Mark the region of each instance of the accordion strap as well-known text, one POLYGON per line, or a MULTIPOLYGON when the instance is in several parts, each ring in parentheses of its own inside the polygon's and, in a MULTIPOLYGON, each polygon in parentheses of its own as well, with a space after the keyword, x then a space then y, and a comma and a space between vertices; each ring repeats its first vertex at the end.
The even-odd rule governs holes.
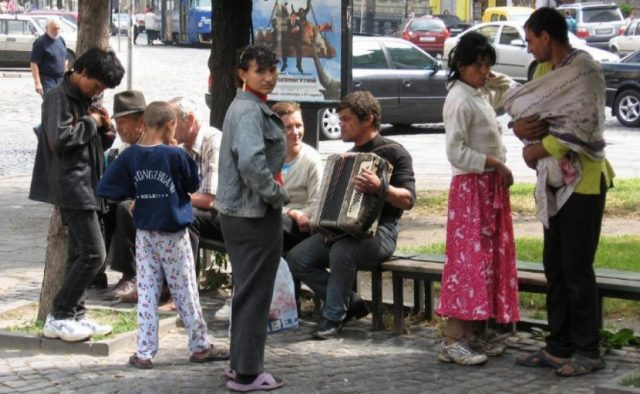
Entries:
POLYGON ((385 202, 388 189, 389 185, 388 178, 388 165, 382 165, 382 170, 379 176, 381 180, 381 187, 377 197, 377 201, 374 207, 364 219, 363 222, 363 228, 370 228, 374 221, 378 219, 381 213, 383 206, 385 202))

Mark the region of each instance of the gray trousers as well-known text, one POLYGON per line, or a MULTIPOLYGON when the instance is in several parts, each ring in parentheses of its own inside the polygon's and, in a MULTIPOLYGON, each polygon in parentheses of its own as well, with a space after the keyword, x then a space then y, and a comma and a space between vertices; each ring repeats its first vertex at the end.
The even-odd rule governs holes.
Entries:
POLYGON ((227 252, 231 261, 233 276, 233 287, 230 350, 230 367, 238 373, 250 375, 262 373, 264 369, 264 351, 267 332, 266 328, 269 310, 282 249, 282 221, 280 209, 269 209, 263 218, 250 218, 234 217, 220 214, 219 218, 227 252))

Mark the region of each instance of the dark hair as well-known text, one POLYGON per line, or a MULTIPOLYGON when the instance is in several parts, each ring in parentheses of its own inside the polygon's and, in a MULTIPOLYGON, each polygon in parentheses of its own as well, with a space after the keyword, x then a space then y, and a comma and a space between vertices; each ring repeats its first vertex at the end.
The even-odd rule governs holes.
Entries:
POLYGON ((276 114, 281 117, 285 115, 289 115, 295 112, 301 112, 301 108, 299 104, 295 102, 287 101, 276 102, 271 108, 276 114))
POLYGON ((496 54, 495 50, 488 40, 487 37, 477 32, 470 32, 463 35, 458 42, 457 46, 449 52, 448 67, 449 69, 448 82, 452 82, 460 79, 460 66, 468 66, 481 59, 487 59, 492 66, 496 61, 496 54))
POLYGON ((529 30, 538 38, 544 30, 551 38, 559 43, 564 44, 569 43, 568 30, 568 26, 564 16, 556 9, 548 7, 542 7, 533 12, 525 23, 524 25, 525 29, 529 30))
POLYGON ((368 91, 355 91, 344 96, 337 108, 338 113, 339 112, 345 109, 350 109, 357 117, 361 122, 367 120, 369 115, 373 115, 373 120, 372 124, 376 129, 380 129, 381 117, 381 107, 379 101, 368 91))
POLYGON ((143 118, 143 122, 145 126, 151 129, 161 129, 165 127, 165 125, 172 121, 176 121, 176 115, 172 108, 167 102, 159 101, 154 101, 147 106, 144 112, 143 118))
POLYGON ((120 84, 125 71, 123 67, 113 51, 100 49, 95 47, 89 49, 76 60, 73 66, 74 72, 79 73, 86 72, 87 77, 97 79, 109 88, 113 88, 120 84))
MULTIPOLYGON (((258 73, 270 69, 275 68, 279 62, 274 52, 265 45, 261 44, 254 44, 245 48, 241 53, 239 59, 238 68, 248 72, 251 61, 255 60, 258 66, 258 73)), ((242 85, 242 81, 237 77, 236 79, 240 86, 242 85)))

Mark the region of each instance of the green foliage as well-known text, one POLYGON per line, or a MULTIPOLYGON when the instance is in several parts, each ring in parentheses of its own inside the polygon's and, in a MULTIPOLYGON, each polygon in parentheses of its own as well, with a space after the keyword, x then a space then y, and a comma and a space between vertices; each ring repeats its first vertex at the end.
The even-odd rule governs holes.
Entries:
POLYGON ((634 374, 626 377, 619 383, 623 386, 640 388, 640 374, 634 374))
POLYGON ((628 17, 633 10, 633 6, 628 3, 621 3, 620 2, 619 7, 622 13, 625 18, 628 17))
POLYGON ((601 344, 607 353, 613 348, 619 349, 625 346, 640 346, 640 337, 635 334, 633 330, 627 328, 623 328, 615 332, 605 329, 600 330, 601 344))

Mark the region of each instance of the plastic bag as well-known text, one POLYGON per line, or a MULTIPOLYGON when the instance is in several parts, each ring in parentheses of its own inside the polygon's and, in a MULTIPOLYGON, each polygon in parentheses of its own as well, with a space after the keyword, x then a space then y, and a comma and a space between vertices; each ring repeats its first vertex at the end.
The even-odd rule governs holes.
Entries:
POLYGON ((298 317, 294 289, 294 284, 292 276, 289 270, 287 262, 281 257, 275 282, 273 294, 267 322, 267 329, 269 333, 273 333, 298 327, 298 317))

